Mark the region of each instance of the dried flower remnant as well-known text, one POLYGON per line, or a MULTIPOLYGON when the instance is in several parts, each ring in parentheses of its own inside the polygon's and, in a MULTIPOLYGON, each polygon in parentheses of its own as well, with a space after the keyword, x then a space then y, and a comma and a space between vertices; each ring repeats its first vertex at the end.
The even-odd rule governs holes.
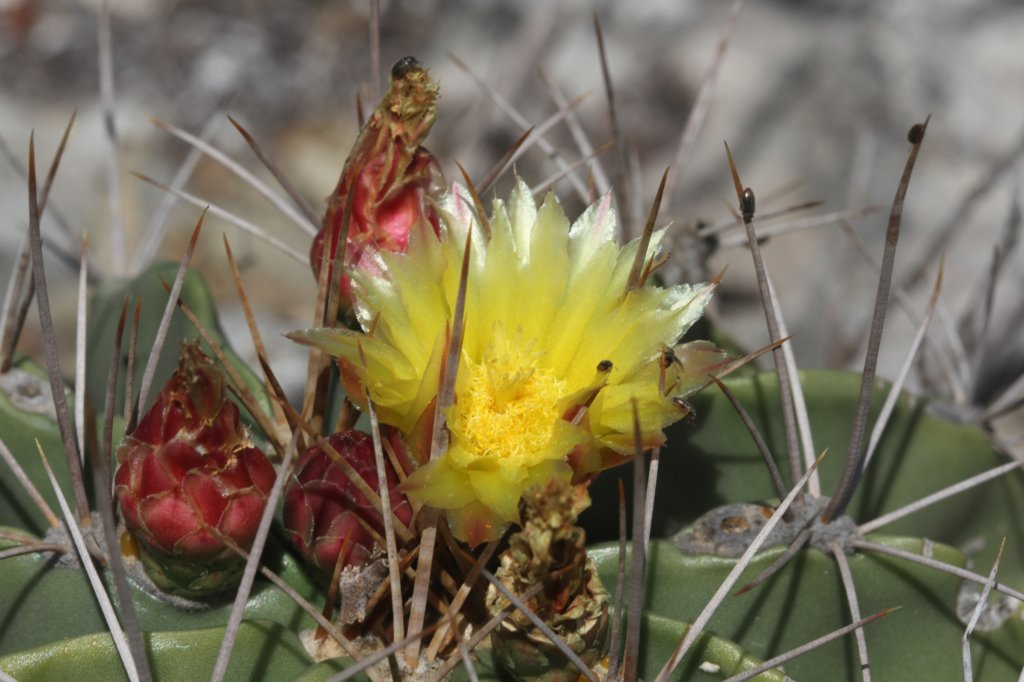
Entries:
MULTIPOLYGON (((371 267, 373 253, 380 250, 400 253, 406 249, 410 233, 418 223, 425 222, 438 230, 438 218, 429 200, 443 191, 444 180, 437 161, 421 144, 435 121, 438 88, 425 69, 413 58, 407 56, 392 67, 390 86, 386 95, 364 125, 346 162, 337 186, 330 196, 321 229, 313 240, 310 257, 314 273, 318 275, 325 259, 329 263, 334 262, 346 219, 346 211, 350 211, 344 257, 344 267, 371 267)), ((347 277, 342 277, 341 301, 351 305, 351 289, 347 277)))
MULTIPOLYGON (((660 287, 649 282, 628 292, 626 285, 639 242, 620 247, 614 239, 615 219, 608 196, 593 205, 572 226, 553 194, 538 209, 527 186, 520 179, 507 202, 495 201, 488 234, 480 228, 469 193, 458 184, 440 203, 444 226, 439 236, 422 227, 413 233, 406 254, 378 253, 378 267, 353 273, 357 318, 367 334, 338 328, 295 331, 289 337, 319 347, 339 358, 350 395, 359 401, 363 386, 371 392, 380 419, 404 433, 421 465, 403 485, 413 501, 446 510, 455 536, 474 545, 496 537, 506 524, 519 521, 519 503, 526 489, 553 479, 584 480, 602 469, 629 460, 635 451, 632 402, 638 403, 644 448, 664 443, 663 428, 689 413, 683 398, 706 381, 703 363, 662 363, 664 345, 674 344, 701 314, 712 293, 713 284, 660 287), (451 439, 447 451, 428 463, 425 437, 430 431, 467 238, 470 250, 463 344, 453 403, 444 414, 451 439)), ((648 259, 656 252, 662 233, 658 231, 650 242, 648 259)), ((721 353, 700 352, 696 357, 721 361, 721 353)))
MULTIPOLYGON (((553 481, 527 492, 523 528, 511 536, 508 549, 503 552, 495 577, 514 594, 522 594, 535 584, 543 583, 546 587, 527 602, 528 606, 591 668, 606 656, 608 647, 609 613, 608 594, 587 554, 585 532, 575 524, 579 514, 591 504, 585 486, 553 481)), ((518 679, 534 679, 549 682, 574 682, 579 679, 579 671, 523 613, 515 610, 492 634, 491 640, 498 662, 518 679)), ((487 606, 495 614, 508 603, 492 585, 488 589, 487 606)))
POLYGON ((238 584, 245 562, 229 545, 234 544, 248 550, 252 545, 269 491, 275 481, 275 471, 263 452, 254 446, 241 424, 237 405, 228 398, 224 375, 194 342, 183 344, 178 368, 165 385, 147 414, 124 440, 117 453, 119 465, 114 481, 120 511, 148 576, 162 590, 185 597, 201 597, 221 592, 238 584))
MULTIPOLYGON (((384 535, 384 524, 380 513, 347 475, 342 467, 319 445, 305 451, 299 459, 285 493, 283 519, 288 537, 299 553, 323 575, 330 576, 340 558, 343 566, 361 566, 371 555, 375 546, 380 545, 375 538, 384 535)), ((331 435, 327 442, 373 492, 378 491, 378 477, 370 435, 354 430, 349 430, 331 435)), ((392 511, 403 524, 410 522, 412 511, 406 498, 398 490, 398 477, 389 462, 385 467, 392 511)))

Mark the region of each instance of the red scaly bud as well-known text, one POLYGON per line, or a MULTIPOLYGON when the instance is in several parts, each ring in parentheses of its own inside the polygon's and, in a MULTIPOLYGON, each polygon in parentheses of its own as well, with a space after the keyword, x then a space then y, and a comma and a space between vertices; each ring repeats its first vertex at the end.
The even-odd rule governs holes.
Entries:
POLYGON ((142 564, 151 580, 162 590, 185 597, 201 597, 230 589, 239 581, 245 561, 231 549, 229 542, 248 550, 252 544, 276 473, 265 454, 254 446, 241 424, 237 405, 228 398, 223 374, 200 349, 198 342, 183 345, 178 367, 134 431, 126 436, 117 453, 118 465, 114 481, 119 508, 129 534, 135 539, 142 564))
MULTIPOLYGON (((301 455, 285 491, 284 524, 290 540, 299 553, 324 575, 331 575, 339 556, 343 566, 360 566, 368 559, 384 532, 382 516, 340 465, 320 446, 313 446, 301 455)), ((380 490, 372 438, 361 431, 349 430, 331 435, 327 440, 337 453, 374 493, 380 490)), ((398 491, 399 478, 389 460, 385 457, 385 470, 392 512, 403 524, 409 524, 413 511, 406 497, 398 491)))
MULTIPOLYGON (((423 220, 438 234, 440 221, 429 200, 443 190, 445 182, 439 166, 431 153, 421 146, 435 119, 438 87, 423 67, 413 57, 406 57, 393 66, 388 90, 377 108, 364 125, 346 162, 337 186, 330 196, 320 232, 314 238, 310 254, 314 274, 318 276, 326 257, 328 264, 334 261, 345 220, 346 206, 352 202, 343 262, 346 268, 372 267, 372 255, 378 251, 404 252, 408 244, 410 233, 423 220)), ((341 301, 351 307, 351 289, 347 277, 342 277, 341 301)))

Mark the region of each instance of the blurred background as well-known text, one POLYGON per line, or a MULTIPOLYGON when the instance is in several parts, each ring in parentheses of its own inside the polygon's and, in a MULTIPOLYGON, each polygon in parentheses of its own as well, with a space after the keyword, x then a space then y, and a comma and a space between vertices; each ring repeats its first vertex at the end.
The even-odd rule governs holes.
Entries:
MULTIPOLYGON (((837 212, 849 220, 773 236, 763 247, 801 367, 857 367, 861 361, 877 275, 858 252, 849 230, 880 259, 889 207, 908 151, 907 130, 930 114, 930 126, 908 195, 896 273, 916 316, 923 310, 942 255, 946 256, 943 304, 947 329, 959 329, 966 340, 965 404, 983 402, 1019 377, 1024 360, 1024 263, 1015 249, 1024 131, 1024 4, 1007 0, 748 1, 739 15, 714 79, 707 79, 731 12, 728 2, 661 0, 642 2, 380 2, 382 72, 405 54, 418 57, 441 83, 438 121, 427 141, 449 178, 458 178, 457 161, 479 180, 528 126, 541 124, 560 109, 559 100, 582 97, 572 112, 593 149, 614 139, 593 20, 601 18, 621 143, 554 186, 571 213, 581 210, 590 181, 597 190, 617 179, 626 235, 638 232, 665 167, 674 167, 659 224, 671 224, 666 279, 710 277, 727 267, 713 315, 744 348, 768 341, 748 251, 741 244, 732 212, 735 200, 722 142, 729 141, 745 184, 756 190, 759 215, 783 214, 758 230, 837 212), (709 106, 694 144, 678 159, 681 134, 704 82, 709 106), (985 340, 973 343, 987 299, 993 302, 985 340), (995 291, 986 283, 997 252, 1002 276, 995 291), (494 102, 497 95, 518 112, 520 123, 494 102)), ((153 124, 152 116, 197 134, 212 131, 212 142, 268 182, 273 182, 223 114, 232 113, 320 211, 358 131, 357 106, 374 107, 370 52, 370 3, 260 0, 198 1, 110 0, 119 205, 108 200, 110 158, 100 100, 99 3, 92 0, 0 0, 0 133, 6 158, 0 159, 0 287, 5 287, 27 225, 25 163, 29 134, 34 129, 41 167, 46 168, 72 110, 79 112, 42 229, 55 248, 48 263, 58 321, 71 339, 76 272, 57 252, 79 253, 79 233, 88 230, 96 278, 129 274, 146 265, 140 256, 165 193, 131 175, 132 170, 170 183, 190 148, 153 124), (119 220, 126 227, 127 260, 121 269, 111 255, 110 226, 119 220)), ((193 262, 223 302, 221 315, 242 356, 252 356, 220 241, 228 234, 268 340, 311 321, 315 285, 309 268, 212 216, 193 262)), ((188 178, 186 191, 249 219, 306 254, 310 238, 243 182, 210 159, 202 159, 188 178)), ((582 158, 578 138, 562 120, 543 133, 549 149, 534 144, 517 162, 518 171, 532 187, 582 158)), ((200 209, 178 202, 155 252, 178 260, 200 209)), ((908 315, 895 308, 883 344, 882 375, 894 375, 914 331, 908 315)), ((281 339, 270 349, 276 365, 304 380, 303 352, 281 339)), ((33 312, 20 348, 30 352, 39 341, 33 312)))

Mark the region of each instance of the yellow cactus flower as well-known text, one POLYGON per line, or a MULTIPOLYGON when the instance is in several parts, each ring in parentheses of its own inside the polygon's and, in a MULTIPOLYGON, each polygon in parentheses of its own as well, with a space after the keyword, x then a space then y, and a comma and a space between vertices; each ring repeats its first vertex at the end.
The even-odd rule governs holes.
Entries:
MULTIPOLYGON (((538 209, 527 186, 519 180, 507 203, 496 199, 488 226, 480 225, 468 192, 456 184, 441 202, 442 229, 439 236, 424 227, 412 235, 406 254, 379 252, 379 266, 351 272, 361 332, 332 328, 292 332, 291 339, 319 347, 339 359, 349 394, 358 402, 370 394, 381 421, 402 431, 421 464, 402 485, 412 500, 446 511, 455 536, 474 545, 497 536, 507 523, 518 521, 521 496, 532 486, 558 477, 582 480, 601 469, 628 459, 635 452, 633 404, 637 404, 643 447, 657 446, 665 439, 661 429, 689 412, 681 398, 705 384, 707 368, 723 360, 720 352, 704 342, 683 347, 685 362, 665 362, 669 349, 701 314, 711 295, 713 284, 657 286, 648 282, 626 291, 639 240, 620 248, 615 239, 615 216, 607 196, 590 207, 571 225, 557 199, 550 193, 538 209), (449 436, 448 450, 428 462, 429 438, 448 340, 450 336, 466 242, 470 248, 461 355, 452 403, 444 413, 449 436)), ((662 233, 655 233, 647 257, 654 255, 662 233)))

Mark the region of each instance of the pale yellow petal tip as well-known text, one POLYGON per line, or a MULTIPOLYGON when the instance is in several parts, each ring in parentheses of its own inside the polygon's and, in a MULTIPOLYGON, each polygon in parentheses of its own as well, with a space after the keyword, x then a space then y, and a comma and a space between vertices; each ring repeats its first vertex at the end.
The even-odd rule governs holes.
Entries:
POLYGON ((312 329, 301 329, 299 330, 294 330, 283 334, 285 337, 304 345, 313 345, 310 336, 318 330, 312 329))
POLYGON ((338 330, 329 328, 307 328, 284 333, 284 337, 303 345, 325 348, 331 346, 335 343, 338 336, 338 330))

